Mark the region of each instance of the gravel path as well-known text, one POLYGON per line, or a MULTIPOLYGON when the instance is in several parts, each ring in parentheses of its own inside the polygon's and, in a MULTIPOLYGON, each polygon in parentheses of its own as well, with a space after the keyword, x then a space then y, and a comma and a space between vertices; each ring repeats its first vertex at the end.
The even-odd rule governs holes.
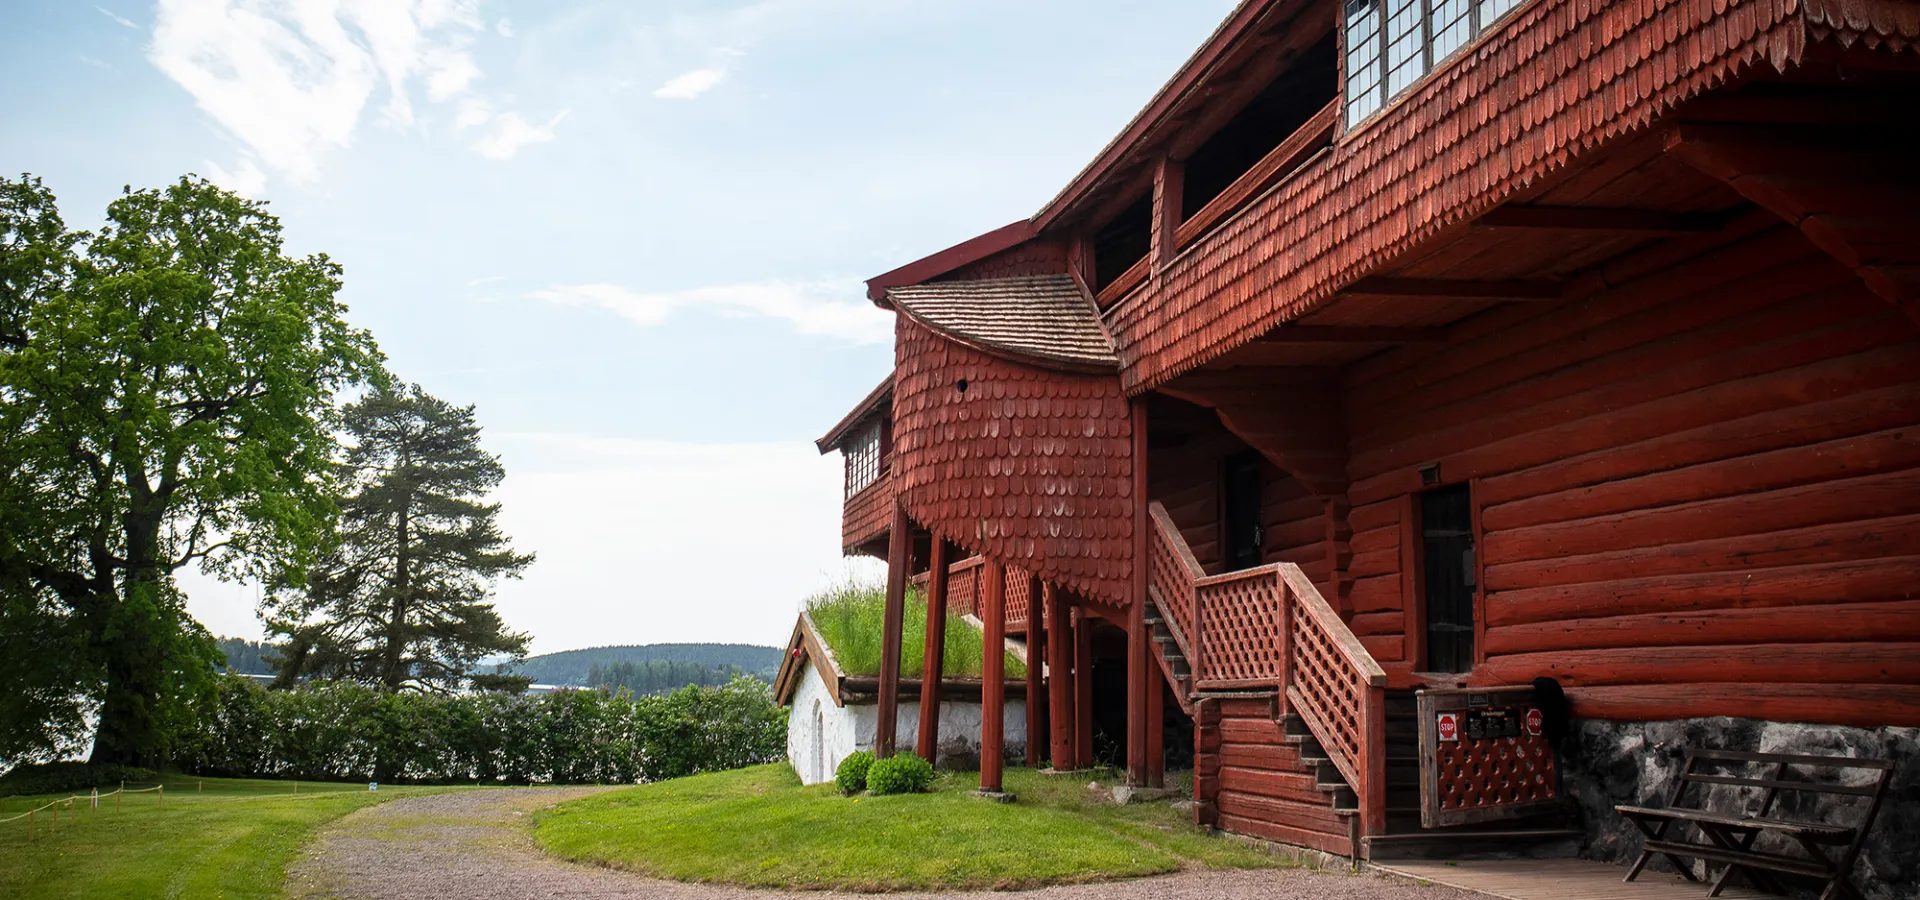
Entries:
MULTIPOLYGON (((813 900, 858 896, 820 892, 790 895, 767 891, 656 880, 618 871, 562 862, 539 854, 527 831, 528 816, 540 808, 602 790, 598 788, 533 788, 457 792, 401 799, 362 809, 322 829, 290 872, 287 891, 294 898, 342 898, 346 900, 530 900, 536 898, 687 900, 775 900, 790 896, 813 900)), ((1487 900, 1486 896, 1439 886, 1419 886, 1386 878, 1289 870, 1185 872, 1163 877, 1103 884, 1054 887, 1021 893, 1021 900, 1414 900, 1487 900)), ((934 900, 938 897, 979 897, 966 894, 926 895, 889 894, 886 900, 934 900)))

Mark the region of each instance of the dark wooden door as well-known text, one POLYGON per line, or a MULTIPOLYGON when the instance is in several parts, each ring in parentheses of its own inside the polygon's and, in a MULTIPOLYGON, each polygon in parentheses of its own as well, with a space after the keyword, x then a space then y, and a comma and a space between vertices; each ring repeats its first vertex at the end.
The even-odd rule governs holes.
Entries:
POLYGON ((1474 599, 1476 571, 1471 499, 1468 485, 1462 484, 1434 490, 1421 495, 1424 561, 1424 606, 1427 672, 1462 673, 1470 671, 1474 661, 1474 599))
POLYGON ((1263 544, 1261 456, 1253 452, 1245 452, 1227 458, 1223 465, 1222 490, 1222 554, 1226 570, 1230 571, 1259 566, 1263 560, 1263 544))

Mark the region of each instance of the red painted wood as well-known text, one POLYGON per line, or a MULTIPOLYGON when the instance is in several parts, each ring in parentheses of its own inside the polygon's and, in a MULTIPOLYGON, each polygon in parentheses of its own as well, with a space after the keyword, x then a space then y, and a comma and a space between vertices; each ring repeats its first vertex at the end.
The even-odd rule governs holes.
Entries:
POLYGON ((930 762, 936 761, 939 746, 940 688, 944 670, 944 636, 946 628, 950 557, 948 543, 935 537, 931 543, 928 579, 926 589, 926 619, 916 753, 930 762))
POLYGON ((1092 662, 1092 629, 1097 617, 1092 615, 1084 608, 1075 608, 1072 622, 1073 640, 1074 700, 1075 725, 1074 732, 1074 768, 1090 768, 1093 764, 1093 680, 1091 676, 1092 662))
POLYGON ((1050 758, 1054 769, 1065 770, 1076 768, 1075 743, 1075 715, 1072 637, 1070 609, 1064 598, 1051 584, 1043 586, 1047 623, 1045 632, 1046 662, 1049 692, 1050 758))
POLYGON ((1030 221, 1022 220, 968 240, 868 280, 868 299, 882 301, 887 287, 917 284, 934 279, 955 269, 1009 249, 1031 239, 1037 231, 1030 221))
POLYGON ((1043 584, 1037 577, 1029 576, 1025 597, 1025 641, 1027 649, 1027 661, 1024 696, 1026 720, 1026 763, 1029 768, 1039 769, 1043 758, 1043 735, 1047 730, 1047 689, 1043 679, 1043 660, 1047 649, 1043 584))
POLYGON ((882 653, 876 719, 875 756, 880 759, 891 756, 895 749, 898 711, 899 682, 906 585, 912 570, 912 524, 903 505, 896 503, 889 538, 888 577, 883 610, 882 653))
POLYGON ((1002 563, 989 557, 983 572, 984 587, 982 600, 983 638, 983 657, 980 786, 983 791, 1000 791, 1003 783, 1005 675, 1005 595, 1006 569, 1002 563))
POLYGON ((1127 782, 1136 786, 1152 785, 1156 780, 1150 769, 1148 733, 1151 716, 1149 705, 1158 697, 1149 674, 1158 667, 1152 657, 1153 643, 1144 619, 1148 599, 1147 546, 1147 412, 1145 401, 1135 401, 1130 405, 1132 454, 1136 462, 1131 471, 1132 496, 1139 499, 1132 507, 1130 559, 1137 563, 1130 567, 1126 665, 1127 689, 1127 782))

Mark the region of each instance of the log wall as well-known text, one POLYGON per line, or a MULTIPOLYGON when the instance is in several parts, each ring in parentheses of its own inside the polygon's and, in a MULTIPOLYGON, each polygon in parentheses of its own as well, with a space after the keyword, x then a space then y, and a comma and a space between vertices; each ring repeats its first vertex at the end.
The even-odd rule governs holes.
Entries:
POLYGON ((1443 483, 1471 482, 1479 535, 1476 684, 1519 683, 1544 675, 1561 680, 1581 717, 1648 721, 1714 715, 1853 725, 1920 725, 1920 328, 1784 225, 1574 304, 1509 305, 1457 325, 1446 345, 1394 349, 1349 367, 1344 386, 1351 434, 1352 627, 1399 683, 1411 683, 1421 630, 1408 573, 1419 571, 1414 506, 1421 464, 1438 462, 1443 483))
MULTIPOLYGON (((1208 575, 1222 572, 1223 551, 1220 543, 1222 466, 1229 455, 1246 450, 1243 444, 1211 441, 1175 449, 1154 451, 1150 460, 1151 498, 1163 504, 1208 575)), ((1296 562, 1316 584, 1325 580, 1329 570, 1326 550, 1327 530, 1323 502, 1313 496, 1299 480, 1265 460, 1261 461, 1263 541, 1263 563, 1296 562)))

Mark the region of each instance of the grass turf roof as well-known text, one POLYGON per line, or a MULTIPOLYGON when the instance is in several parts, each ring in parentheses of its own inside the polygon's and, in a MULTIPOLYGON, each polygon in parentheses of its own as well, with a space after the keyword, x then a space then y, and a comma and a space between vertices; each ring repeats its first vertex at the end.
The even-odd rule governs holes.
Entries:
POLYGON ((1048 776, 1026 768, 1007 769, 1004 786, 1019 796, 1015 804, 990 803, 970 795, 978 783, 976 773, 940 773, 931 794, 845 797, 830 783, 803 787, 788 765, 775 764, 656 783, 562 803, 536 816, 535 839, 544 851, 571 861, 593 863, 681 881, 729 883, 765 888, 877 891, 1031 888, 1049 884, 1093 882, 1165 873, 1191 867, 1244 868, 1290 865, 1288 860, 1204 833, 1168 804, 1112 805, 1084 787, 1089 777, 1109 783, 1118 773, 1048 776))
MULTIPOLYGON (((883 586, 850 582, 813 595, 803 606, 821 638, 832 652, 842 673, 849 676, 877 676, 880 672, 885 593, 883 586)), ((943 676, 981 678, 982 672, 984 633, 960 616, 950 614, 946 620, 943 676)), ((926 604, 921 590, 910 588, 905 605, 900 675, 907 678, 920 678, 923 673, 923 652, 926 630, 926 604)), ((1010 652, 1005 656, 1006 676, 1010 681, 1026 677, 1026 665, 1010 652)))

